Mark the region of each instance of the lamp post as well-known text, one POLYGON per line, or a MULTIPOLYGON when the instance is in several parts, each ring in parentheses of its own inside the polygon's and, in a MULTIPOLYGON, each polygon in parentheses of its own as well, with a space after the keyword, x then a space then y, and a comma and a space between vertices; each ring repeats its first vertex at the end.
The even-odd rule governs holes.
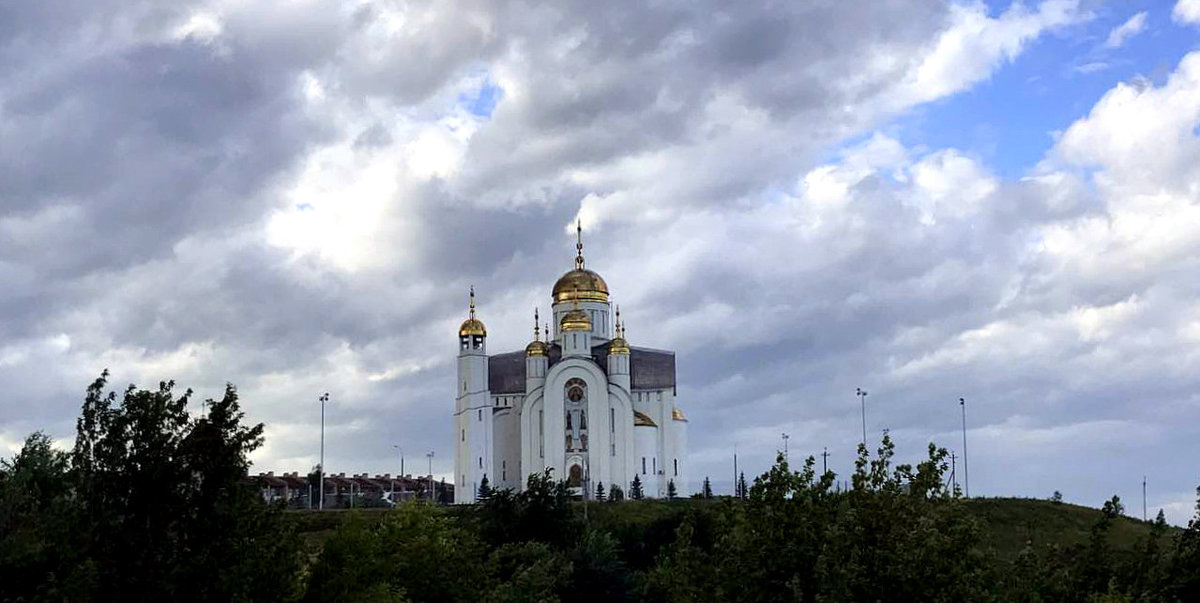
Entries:
POLYGON ((827 451, 827 447, 823 447, 822 457, 823 461, 823 471, 822 475, 828 473, 827 465, 827 461, 829 454, 827 451))
POLYGON ((401 473, 400 471, 400 477, 403 477, 405 474, 405 466, 403 449, 398 445, 393 445, 393 448, 397 450, 399 456, 401 473))
POLYGON ((782 437, 784 445, 784 451, 785 461, 788 460, 788 443, 789 435, 786 433, 782 433, 782 437))
POLYGON ((959 397, 960 405, 962 412, 963 446, 964 484, 965 494, 967 498, 970 498, 969 489, 969 473, 967 457, 967 435, 966 428, 965 405, 965 398, 959 397))
POLYGON ((865 415, 865 398, 868 394, 868 392, 860 388, 856 388, 856 396, 860 397, 860 402, 862 410, 862 443, 865 449, 866 432, 865 415))
POLYGON ((433 501, 433 497, 434 487, 432 471, 432 460, 435 454, 431 449, 426 455, 428 459, 429 467, 429 489, 427 495, 427 500, 431 502, 433 501))
POLYGON ((319 510, 323 510, 323 503, 325 491, 324 486, 324 472, 325 468, 324 457, 324 439, 325 417, 325 405, 329 398, 329 393, 327 392, 318 398, 321 403, 321 420, 320 451, 319 478, 320 485, 319 500, 319 510))

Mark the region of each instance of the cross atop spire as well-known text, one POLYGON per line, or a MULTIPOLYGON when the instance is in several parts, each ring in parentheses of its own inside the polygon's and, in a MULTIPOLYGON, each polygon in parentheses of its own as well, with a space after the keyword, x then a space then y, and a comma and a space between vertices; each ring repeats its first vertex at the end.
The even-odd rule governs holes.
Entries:
POLYGON ((539 334, 540 336, 539 329, 539 319, 538 308, 535 307, 535 321, 533 329, 534 336, 536 341, 540 341, 539 334))
POLYGON ((582 243, 582 235, 581 220, 577 220, 577 256, 575 259, 575 268, 581 271, 584 267, 584 259, 582 253, 583 246, 582 243))
POLYGON ((474 320, 475 317, 475 295, 473 285, 470 287, 469 302, 469 317, 474 320))

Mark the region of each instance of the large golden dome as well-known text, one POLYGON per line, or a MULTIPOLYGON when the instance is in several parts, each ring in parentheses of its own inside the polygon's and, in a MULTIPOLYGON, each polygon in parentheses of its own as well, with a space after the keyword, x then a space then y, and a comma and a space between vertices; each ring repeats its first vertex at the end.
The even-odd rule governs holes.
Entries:
POLYGON ((582 253, 581 224, 577 224, 577 256, 575 260, 575 268, 561 276, 553 287, 552 295, 554 304, 574 301, 585 302, 589 301, 598 302, 608 302, 609 294, 607 285, 603 278, 595 272, 585 268, 582 253))
POLYGON ((581 268, 577 268, 564 274, 554 285, 552 294, 554 303, 560 303, 576 301, 584 302, 588 301, 607 302, 609 297, 609 291, 606 283, 600 275, 593 271, 581 268))

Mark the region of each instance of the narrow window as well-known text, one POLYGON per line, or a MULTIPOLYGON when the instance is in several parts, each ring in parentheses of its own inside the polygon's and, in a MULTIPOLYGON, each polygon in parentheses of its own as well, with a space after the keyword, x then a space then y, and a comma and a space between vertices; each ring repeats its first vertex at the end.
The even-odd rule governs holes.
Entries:
POLYGON ((539 450, 539 457, 544 459, 544 411, 539 410, 538 416, 539 418, 539 430, 538 434, 539 450))
POLYGON ((502 481, 506 481, 506 460, 502 460, 502 481))
POLYGON ((465 428, 462 432, 461 441, 465 442, 465 428))
POLYGON ((656 457, 652 457, 652 473, 656 475, 657 475, 656 457))
POLYGON ((479 457, 478 464, 479 464, 479 468, 482 468, 482 457, 479 457))
POLYGON ((645 475, 646 473, 646 457, 642 457, 642 474, 645 475))
POLYGON ((615 409, 610 408, 610 433, 615 433, 615 409))
POLYGON ((674 471, 674 475, 678 477, 678 463, 677 458, 673 459, 674 471))
POLYGON ((481 423, 482 419, 482 409, 479 409, 478 414, 478 419, 481 423))

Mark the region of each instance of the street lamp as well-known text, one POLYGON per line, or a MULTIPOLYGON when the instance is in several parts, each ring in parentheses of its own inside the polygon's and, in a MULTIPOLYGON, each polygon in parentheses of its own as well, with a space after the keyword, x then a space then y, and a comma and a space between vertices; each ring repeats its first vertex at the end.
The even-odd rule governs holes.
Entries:
POLYGON ((400 473, 400 477, 403 477, 405 474, 405 466, 403 449, 398 445, 393 445, 393 448, 397 450, 399 455, 401 472, 400 473))
POLYGON ((432 461, 434 457, 435 453, 431 450, 426 455, 428 459, 429 465, 429 489, 427 495, 427 500, 431 502, 433 501, 433 496, 434 488, 432 470, 432 461))
POLYGON ((963 449, 964 477, 964 482, 966 497, 969 498, 969 473, 967 459, 967 437, 966 428, 965 405, 965 399, 960 396, 960 406, 962 410, 963 449))
POLYGON ((319 510, 323 510, 323 503, 325 491, 324 488, 324 471, 325 467, 324 458, 324 438, 325 416, 325 405, 329 398, 329 393, 327 392, 318 398, 321 403, 321 423, 320 446, 320 453, 319 476, 320 485, 319 500, 319 510))
POLYGON ((865 415, 865 398, 868 394, 868 392, 860 388, 856 388, 856 394, 860 399, 862 410, 862 443, 865 449, 866 432, 865 415))

